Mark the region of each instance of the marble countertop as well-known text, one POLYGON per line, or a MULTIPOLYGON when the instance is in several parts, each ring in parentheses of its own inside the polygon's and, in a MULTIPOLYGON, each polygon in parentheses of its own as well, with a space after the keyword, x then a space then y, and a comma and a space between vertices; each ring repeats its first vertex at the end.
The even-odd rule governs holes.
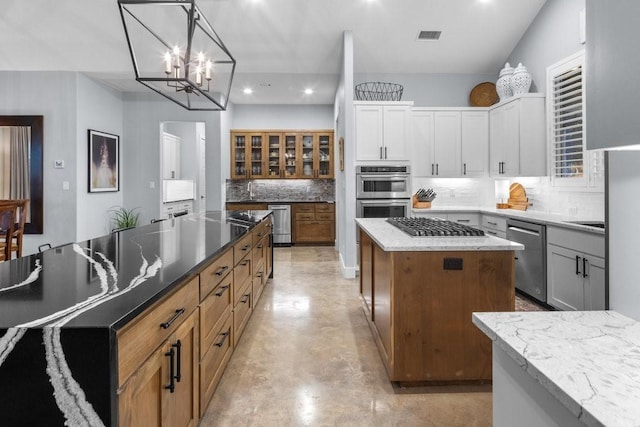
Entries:
POLYGON ((436 237, 412 236, 395 227, 382 218, 356 218, 356 223, 385 251, 504 251, 523 250, 524 246, 518 243, 488 235, 480 237, 436 237))
POLYGON ((64 325, 68 327, 108 327, 117 329, 169 292, 177 285, 194 277, 209 261, 249 232, 256 224, 269 215, 270 211, 224 211, 190 215, 142 226, 90 240, 62 246, 0 264, 0 328, 34 328, 49 325, 64 325))
POLYGON ((521 312, 499 313, 473 313, 473 323, 564 405, 572 413, 588 426, 627 426, 638 425, 640 418, 640 323, 613 311, 586 311, 582 312, 521 312))
POLYGON ((438 206, 427 209, 421 208, 412 208, 412 215, 426 216, 427 215, 437 217, 439 213, 450 213, 459 212, 488 214, 534 222, 542 224, 562 227, 604 235, 604 229, 592 227, 575 223, 575 221, 586 222, 592 222, 603 221, 600 219, 588 218, 584 219, 561 215, 529 210, 525 211, 512 209, 497 209, 493 207, 446 206, 438 206))

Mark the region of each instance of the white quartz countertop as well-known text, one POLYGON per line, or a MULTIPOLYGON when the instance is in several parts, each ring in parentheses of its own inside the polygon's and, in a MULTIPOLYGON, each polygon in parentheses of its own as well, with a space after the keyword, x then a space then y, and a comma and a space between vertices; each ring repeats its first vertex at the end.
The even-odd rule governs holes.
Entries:
POLYGON ((574 221, 586 222, 593 221, 601 221, 601 219, 593 218, 579 218, 536 211, 528 210, 525 211, 512 209, 497 209, 493 207, 452 206, 451 206, 437 206, 430 208, 412 208, 412 215, 437 217, 438 214, 455 213, 477 213, 494 215, 509 218, 513 218, 548 225, 557 226, 604 235, 605 230, 575 223, 574 221))
POLYGON ((587 425, 596 426, 640 426, 640 323, 613 311, 585 311, 581 312, 537 312, 473 313, 473 323, 564 405, 570 412, 587 425))
POLYGON ((468 236, 460 237, 446 237, 412 236, 392 225, 382 218, 356 218, 356 223, 385 251, 490 251, 521 250, 525 247, 518 243, 491 236, 472 237, 468 236))

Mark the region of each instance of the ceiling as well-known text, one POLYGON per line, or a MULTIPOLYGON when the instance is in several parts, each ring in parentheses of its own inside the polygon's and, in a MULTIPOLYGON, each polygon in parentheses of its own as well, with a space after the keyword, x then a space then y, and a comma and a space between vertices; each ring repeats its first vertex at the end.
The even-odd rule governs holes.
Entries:
MULTIPOLYGON (((235 104, 333 104, 341 67, 343 31, 352 31, 354 41, 354 67, 356 73, 497 73, 546 0, 197 0, 198 5, 238 62, 230 99, 235 104), (419 30, 443 31, 439 41, 416 41, 419 30), (245 86, 253 89, 251 96, 243 93, 245 86), (313 89, 311 96, 304 93, 305 88, 313 89)), ((148 91, 135 80, 116 0, 3 0, 0 21, 0 70, 59 70, 83 72, 121 91, 148 91)))

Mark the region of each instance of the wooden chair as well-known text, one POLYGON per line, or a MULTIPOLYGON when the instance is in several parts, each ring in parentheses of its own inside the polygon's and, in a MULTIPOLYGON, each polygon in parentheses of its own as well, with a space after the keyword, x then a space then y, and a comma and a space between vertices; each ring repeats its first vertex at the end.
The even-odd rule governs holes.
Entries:
POLYGON ((11 253, 15 225, 17 207, 17 203, 0 203, 0 261, 11 260, 11 253))
POLYGON ((10 256, 14 251, 17 257, 22 257, 22 245, 26 218, 29 201, 28 199, 20 199, 18 200, 0 200, 0 205, 7 204, 16 206, 16 214, 14 214, 14 220, 19 219, 14 224, 11 242, 10 256))

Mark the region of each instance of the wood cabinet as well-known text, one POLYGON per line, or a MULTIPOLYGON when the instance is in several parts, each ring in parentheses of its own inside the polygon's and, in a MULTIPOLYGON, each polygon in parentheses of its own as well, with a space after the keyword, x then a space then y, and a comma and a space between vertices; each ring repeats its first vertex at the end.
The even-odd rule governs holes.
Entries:
POLYGON ((515 302, 514 282, 515 270, 513 251, 387 252, 370 240, 364 232, 360 231, 360 242, 365 244, 361 254, 367 262, 361 263, 361 288, 365 302, 372 305, 368 318, 375 340, 391 381, 439 383, 482 382, 491 380, 491 341, 471 323, 472 313, 478 311, 513 311, 515 302), (370 288, 372 292, 369 303, 366 294, 370 288), (445 268, 453 262, 459 267, 445 268), (372 262, 367 261, 370 253, 372 262))
POLYGON ((255 302, 260 296, 272 271, 271 217, 267 217, 250 232, 205 266, 198 275, 155 304, 118 332, 118 418, 120 426, 196 426, 203 415, 237 343, 251 316, 255 302))
POLYGON ((489 113, 490 135, 490 171, 492 176, 539 176, 546 175, 546 149, 544 96, 537 94, 526 94, 512 98, 491 109, 489 113))
POLYGON ((356 161, 409 161, 408 138, 411 103, 388 103, 366 102, 354 102, 355 108, 356 143, 356 161))
POLYGON ((177 426, 181 427, 196 426, 199 420, 199 376, 198 361, 199 357, 198 328, 198 311, 194 310, 158 349, 154 351, 134 373, 119 393, 119 426, 177 426))
POLYGON ((561 310, 606 310, 604 243, 604 236, 592 233, 583 232, 548 226, 547 231, 547 302, 552 306, 561 310))
POLYGON ((307 179, 322 178, 334 178, 334 163, 333 130, 284 130, 280 131, 244 130, 231 130, 231 179, 303 178, 307 179))
POLYGON ((332 203, 298 203, 292 205, 293 213, 293 244, 335 244, 335 205, 332 203))
POLYGON ((256 203, 234 202, 226 202, 226 210, 268 210, 268 203, 256 203))
POLYGON ((469 176, 483 176, 487 174, 488 144, 488 111, 442 110, 416 108, 412 110, 410 131, 412 170, 414 176, 454 177, 469 176))

